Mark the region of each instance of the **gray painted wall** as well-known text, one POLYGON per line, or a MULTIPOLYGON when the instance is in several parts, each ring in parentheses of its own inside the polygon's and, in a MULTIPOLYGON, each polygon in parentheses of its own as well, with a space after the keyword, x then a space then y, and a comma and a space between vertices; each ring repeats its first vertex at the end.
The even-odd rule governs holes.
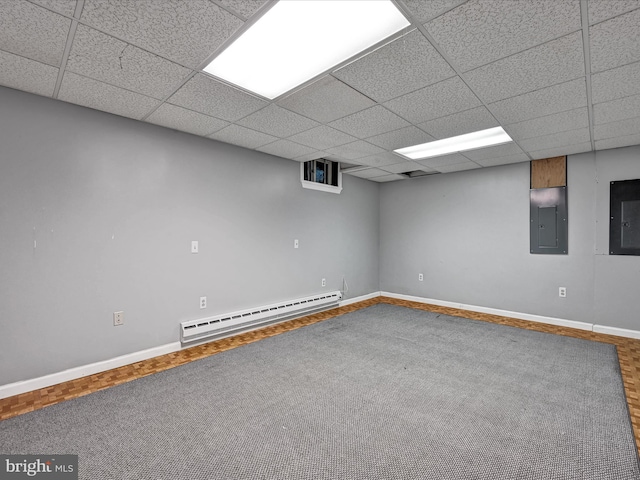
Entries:
POLYGON ((529 255, 529 164, 525 163, 383 184, 380 193, 380 290, 453 302, 640 330, 638 286, 640 282, 640 257, 608 256, 609 181, 640 178, 640 146, 568 156, 569 255, 529 255), (559 286, 567 287, 567 298, 558 298, 559 286), (424 273, 424 282, 418 282, 418 273, 424 273))
POLYGON ((640 146, 568 157, 569 256, 529 255, 529 163, 410 180, 380 185, 346 175, 341 196, 301 189, 298 163, 68 104, 0 87, 0 385, 38 376, 177 341, 178 322, 320 292, 320 278, 327 278, 327 291, 341 288, 343 275, 349 284, 348 298, 381 290, 461 303, 640 330, 638 288, 640 257, 608 256, 609 181, 640 178, 640 146), (125 311, 125 326, 112 327, 112 312, 125 311), (190 240, 200 241, 200 254, 190 254, 190 240), (210 308, 199 310, 198 298, 206 294, 210 308), (558 298, 558 286, 568 287, 567 299, 558 298), (300 239, 300 249, 293 249, 293 238, 300 239))
POLYGON ((245 149, 0 87, 0 380, 0 385, 55 372, 179 340, 178 322, 341 288, 343 275, 349 283, 347 298, 378 291, 379 185, 346 175, 340 196, 301 188, 298 163, 245 149), (125 311, 125 326, 112 327, 112 312, 125 311), (191 240, 199 240, 200 254, 190 254, 191 240), (208 309, 199 310, 199 296, 208 296, 208 309), (294 238, 300 239, 300 249, 293 249, 294 238), (327 278, 327 288, 320 287, 322 277, 327 278))
POLYGON ((595 282, 594 291, 594 314, 598 324, 615 325, 640 331, 640 256, 630 256, 608 255, 609 215, 610 211, 609 192, 610 182, 618 180, 640 179, 640 146, 595 152, 596 166, 594 174, 596 199, 596 253, 594 257, 595 282))

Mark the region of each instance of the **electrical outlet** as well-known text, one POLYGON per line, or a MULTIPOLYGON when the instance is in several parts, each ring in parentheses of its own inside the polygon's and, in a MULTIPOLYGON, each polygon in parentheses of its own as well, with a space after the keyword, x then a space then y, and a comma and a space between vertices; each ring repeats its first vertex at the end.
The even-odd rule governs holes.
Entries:
POLYGON ((118 312, 114 312, 113 315, 113 322, 114 326, 119 326, 124 325, 124 314, 123 310, 118 312))
POLYGON ((192 241, 191 244, 191 253, 193 254, 197 254, 199 251, 199 245, 198 241, 192 241))
POLYGON ((565 298, 567 295, 566 287, 559 287, 559 297, 565 298))
POLYGON ((419 273, 418 278, 419 281, 423 281, 424 279, 423 274, 421 273, 419 273))
POLYGON ((324 287, 326 287, 326 280, 324 277, 321 282, 321 286, 324 287))
POLYGON ((205 296, 201 297, 200 298, 200 309, 203 309, 207 307, 207 297, 205 296))
POLYGON ((299 248, 299 241, 298 239, 294 239, 294 248, 297 249, 299 248))

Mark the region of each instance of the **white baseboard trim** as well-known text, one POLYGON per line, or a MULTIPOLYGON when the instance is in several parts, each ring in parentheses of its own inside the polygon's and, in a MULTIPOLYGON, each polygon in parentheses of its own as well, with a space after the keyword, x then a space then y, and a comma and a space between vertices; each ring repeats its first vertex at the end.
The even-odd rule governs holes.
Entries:
POLYGON ((374 292, 369 294, 368 294, 348 299, 339 302, 340 307, 363 301, 378 297, 381 295, 381 292, 374 292))
POLYGON ((633 330, 594 324, 593 327, 593 331, 599 333, 630 338, 636 339, 640 339, 640 331, 633 330))
POLYGON ((1 386, 0 387, 0 399, 44 388, 64 382, 80 378, 144 360, 177 351, 183 349, 179 341, 172 343, 116 357, 111 359, 69 369, 33 379, 21 381, 1 386))
MULTIPOLYGON (((13 396, 102 372, 151 358, 178 351, 194 345, 183 347, 180 342, 172 343, 116 357, 111 359, 73 368, 33 379, 21 381, 0 386, 0 399, 13 396)), ((340 301, 339 306, 344 306, 382 296, 398 299, 430 304, 475 312, 492 314, 525 320, 573 328, 629 338, 640 339, 640 331, 612 327, 551 317, 542 316, 446 301, 382 291, 368 294, 340 301)))
MULTIPOLYGON (((107 360, 93 363, 77 367, 36 378, 17 382, 0 386, 0 399, 6 398, 39 389, 102 372, 151 358, 175 352, 198 344, 190 344, 183 347, 179 341, 164 345, 120 356, 107 360)), ((373 293, 352 298, 341 301, 338 305, 344 306, 380 296, 380 292, 373 293)), ((203 343, 208 343, 212 339, 204 339, 203 343)), ((260 324, 257 328, 263 328, 260 324)))
POLYGON ((485 313, 513 318, 542 323, 568 327, 582 330, 593 331, 593 324, 552 317, 543 316, 484 307, 426 298, 393 293, 389 292, 381 292, 381 295, 393 298, 418 302, 476 312, 485 313))
POLYGON ((530 321, 584 330, 605 334, 636 339, 640 339, 640 331, 576 321, 552 317, 543 316, 484 307, 421 297, 413 296, 382 291, 379 295, 393 298, 454 308, 481 313, 485 313, 508 317, 530 321))

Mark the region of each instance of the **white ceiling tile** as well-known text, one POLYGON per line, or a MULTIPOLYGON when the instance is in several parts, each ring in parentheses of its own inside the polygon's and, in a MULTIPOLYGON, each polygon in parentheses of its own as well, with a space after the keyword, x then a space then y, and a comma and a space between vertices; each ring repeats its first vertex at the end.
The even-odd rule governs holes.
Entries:
POLYGON ((503 124, 515 123, 564 111, 575 109, 587 105, 586 86, 584 77, 574 80, 496 102, 490 105, 492 111, 503 124))
POLYGON ((594 124, 597 125, 604 124, 626 119, 637 117, 640 110, 640 94, 631 96, 615 100, 594 105, 594 124))
POLYGON ((168 99, 169 103, 184 107, 202 113, 233 122, 268 105, 268 102, 231 87, 203 74, 197 74, 168 99))
POLYGON ((405 180, 409 178, 401 175, 394 174, 390 174, 392 175, 379 176, 371 178, 368 180, 373 181, 379 183, 383 183, 400 180, 405 180))
MULTIPOLYGON (((326 158, 328 154, 326 152, 320 151, 313 151, 310 153, 292 158, 296 161, 300 162, 304 162, 317 159, 326 158)), ((343 164, 341 163, 341 168, 343 164)), ((346 164, 344 165, 348 165, 350 164, 346 164)))
POLYGON ((1 85, 45 96, 51 96, 54 91, 59 69, 51 66, 6 52, 0 51, 0 85, 1 85))
POLYGON ((422 130, 414 126, 410 126, 390 132, 367 138, 366 140, 386 150, 394 150, 399 148, 406 147, 433 141, 433 137, 422 130))
POLYGON ((529 153, 533 159, 542 159, 565 155, 569 155, 591 151, 591 143, 589 142, 573 145, 560 147, 556 147, 551 149, 542 150, 529 152, 529 153))
POLYGON ((402 128, 411 125, 407 122, 382 106, 378 105, 373 107, 334 121, 328 125, 359 138, 365 138, 373 136, 402 128))
POLYGON ((287 137, 292 135, 312 128, 319 125, 318 123, 295 113, 272 104, 248 116, 237 122, 240 125, 272 135, 279 137, 287 137))
POLYGON ((463 3, 468 0, 431 0, 427 1, 423 0, 404 0, 405 4, 417 22, 424 23, 446 12, 463 3))
POLYGON ((538 137, 568 130, 575 130, 589 126, 588 112, 586 107, 582 107, 577 109, 571 110, 529 120, 504 126, 505 130, 514 140, 519 141, 530 138, 538 137))
MULTIPOLYGON (((391 172, 402 171, 406 160, 388 150, 497 126, 499 120, 522 148, 536 158, 590 151, 580 20, 580 0, 400 0, 413 21, 423 22, 463 75, 476 94, 472 93, 417 29, 338 70, 322 78, 277 102, 278 106, 198 72, 160 109, 157 104, 190 75, 190 70, 208 56, 264 4, 266 0, 85 0, 82 22, 76 32, 59 98, 70 102, 137 119, 154 110, 146 121, 250 148, 265 147, 265 151, 298 161, 324 157, 366 165, 383 172, 386 165, 391 172), (490 105, 485 108, 475 94, 490 105)), ((637 144, 640 133, 640 0, 588 0, 594 110, 594 133, 597 149, 637 144)), ((71 23, 77 0, 0 0, 0 84, 51 97, 71 23)), ((527 160, 528 156, 517 147, 510 154, 501 146, 421 161, 424 170, 439 165, 452 169, 464 168, 470 159, 482 167, 527 160)))
POLYGON ((432 20, 425 25, 428 31, 460 69, 466 71, 508 56, 575 31, 581 29, 580 5, 578 0, 512 0, 508 2, 501 0, 470 0, 470 1, 432 20))
POLYGON ((279 138, 237 125, 233 124, 226 127, 210 136, 210 138, 224 142, 229 143, 251 149, 253 149, 275 141, 279 138))
POLYGON ((314 149, 296 143, 288 140, 281 139, 256 149, 258 150, 273 155, 291 159, 315 152, 314 149))
POLYGON ((379 167, 383 170, 389 173, 399 174, 414 171, 423 170, 429 171, 430 169, 426 167, 415 162, 408 161, 410 162, 404 162, 396 164, 379 167))
POLYGON ((140 0, 132 1, 110 0, 85 0, 81 20, 100 30, 187 67, 196 68, 239 28, 243 25, 243 21, 208 0, 140 0))
POLYGON ((450 165, 445 165, 437 167, 436 170, 442 173, 449 173, 469 170, 482 168, 480 165, 474 162, 468 161, 468 162, 452 164, 450 165))
POLYGON ((596 141, 610 138, 634 135, 640 135, 640 112, 638 112, 638 117, 623 120, 606 124, 594 126, 594 137, 596 141))
POLYGON ((596 150, 601 150, 608 149, 617 148, 636 145, 640 145, 640 134, 621 137, 611 138, 600 140, 596 140, 595 144, 596 150))
MULTIPOLYGON (((419 170, 425 172, 429 173, 430 172, 436 172, 438 171, 434 168, 428 167, 426 165, 422 165, 418 164, 419 166, 419 170)), ((419 162, 414 162, 417 163, 419 162)))
POLYGON ((588 142, 590 141, 590 133, 589 128, 582 128, 582 129, 559 132, 539 137, 526 139, 519 142, 520 146, 526 151, 535 151, 542 150, 588 142))
POLYGON ((276 103, 280 106, 320 122, 325 123, 347 116, 375 105, 375 102, 331 76, 326 76, 276 103))
POLYGON ((636 94, 640 94, 640 62, 636 62, 631 64, 619 67, 595 74, 591 75, 592 85, 592 95, 593 103, 599 103, 636 94))
POLYGON ((68 102, 130 118, 140 119, 159 104, 158 100, 113 86, 69 72, 65 72, 58 97, 60 100, 68 102))
POLYGON ((419 123, 473 108, 481 103, 473 93, 457 76, 408 94, 385 103, 384 105, 392 111, 414 123, 419 123))
POLYGON ((71 20, 29 2, 11 0, 7 1, 0 1, 0 48, 11 53, 54 66, 60 66, 67 38, 71 24, 71 20))
MULTIPOLYGON (((352 163, 341 161, 340 164, 340 168, 343 170, 361 166, 361 165, 358 164, 354 162, 352 163)), ((327 157, 322 157, 325 158, 327 157)))
POLYGON ((327 149, 326 150, 329 154, 335 155, 346 160, 354 160, 372 155, 384 153, 384 150, 365 141, 360 140, 355 142, 327 149))
POLYGON ((381 102, 397 97, 454 76, 455 72, 438 52, 417 29, 407 34, 332 73, 334 76, 376 101, 381 102))
POLYGON ((78 25, 67 63, 67 70, 91 78, 155 98, 162 99, 168 95, 189 75, 191 71, 174 63, 121 41, 83 25, 78 25))
POLYGON ((416 162, 424 166, 438 170, 438 167, 452 165, 461 163, 465 163, 469 162, 469 159, 458 153, 452 154, 416 160, 416 162))
POLYGON ((325 125, 316 127, 289 137, 289 140, 320 150, 324 150, 341 145, 356 141, 357 138, 325 125))
POLYGON ((515 163, 528 162, 529 158, 526 154, 522 153, 500 157, 495 157, 479 160, 474 161, 484 167, 488 167, 515 163))
POLYGON ((635 9, 640 8, 640 0, 589 0, 588 6, 589 20, 589 24, 591 25, 625 13, 635 9))
POLYGON ((326 154, 321 157, 321 158, 334 161, 334 162, 338 162, 342 165, 354 165, 361 166, 360 162, 350 161, 351 163, 346 162, 343 158, 338 155, 331 154, 327 152, 323 152, 326 154))
POLYGON ((506 144, 488 147, 461 152, 463 156, 471 160, 476 161, 507 156, 519 154, 523 153, 522 149, 514 142, 511 142, 506 144))
POLYGON ((640 28, 640 8, 629 13, 608 20, 590 27, 589 31, 590 41, 591 69, 593 73, 606 70, 640 60, 640 36, 638 32, 640 28))
POLYGON ((253 15, 261 7, 266 3, 266 0, 215 0, 218 4, 229 9, 242 18, 247 19, 253 15))
POLYGON ((77 1, 75 0, 28 0, 33 3, 37 4, 46 8, 65 15, 70 16, 70 17, 74 15, 77 1))
POLYGON ((431 134, 434 138, 441 139, 499 126, 499 124, 486 107, 482 106, 425 122, 417 125, 422 129, 431 134))
POLYGON ((206 136, 223 128, 229 124, 225 121, 176 106, 164 103, 155 112, 146 119, 147 122, 190 133, 202 136, 206 136))
POLYGON ((487 103, 515 96, 584 76, 585 72, 582 33, 576 32, 564 37, 527 50, 478 68, 467 73, 465 77, 473 90, 487 103))
POLYGON ((345 171, 343 173, 362 178, 368 179, 376 177, 385 176, 389 174, 388 172, 375 168, 368 168, 363 170, 359 170, 354 172, 345 171))
POLYGON ((388 152, 378 154, 364 157, 358 159, 357 163, 368 166, 381 168, 385 166, 405 162, 407 158, 388 152))

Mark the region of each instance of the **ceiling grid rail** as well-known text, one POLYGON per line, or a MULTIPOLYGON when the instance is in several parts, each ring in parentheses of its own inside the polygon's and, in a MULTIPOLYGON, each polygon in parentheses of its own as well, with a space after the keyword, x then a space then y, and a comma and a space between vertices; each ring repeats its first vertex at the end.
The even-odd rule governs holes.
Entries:
POLYGON ((588 5, 587 0, 580 0, 580 8, 582 27, 582 34, 584 54, 587 103, 587 108, 591 146, 592 150, 595 151, 594 117, 592 97, 591 66, 590 50, 589 31, 589 24, 588 5))
POLYGON ((67 39, 56 82, 52 98, 57 99, 60 89, 71 49, 79 21, 84 5, 84 0, 77 0, 75 9, 67 39))

